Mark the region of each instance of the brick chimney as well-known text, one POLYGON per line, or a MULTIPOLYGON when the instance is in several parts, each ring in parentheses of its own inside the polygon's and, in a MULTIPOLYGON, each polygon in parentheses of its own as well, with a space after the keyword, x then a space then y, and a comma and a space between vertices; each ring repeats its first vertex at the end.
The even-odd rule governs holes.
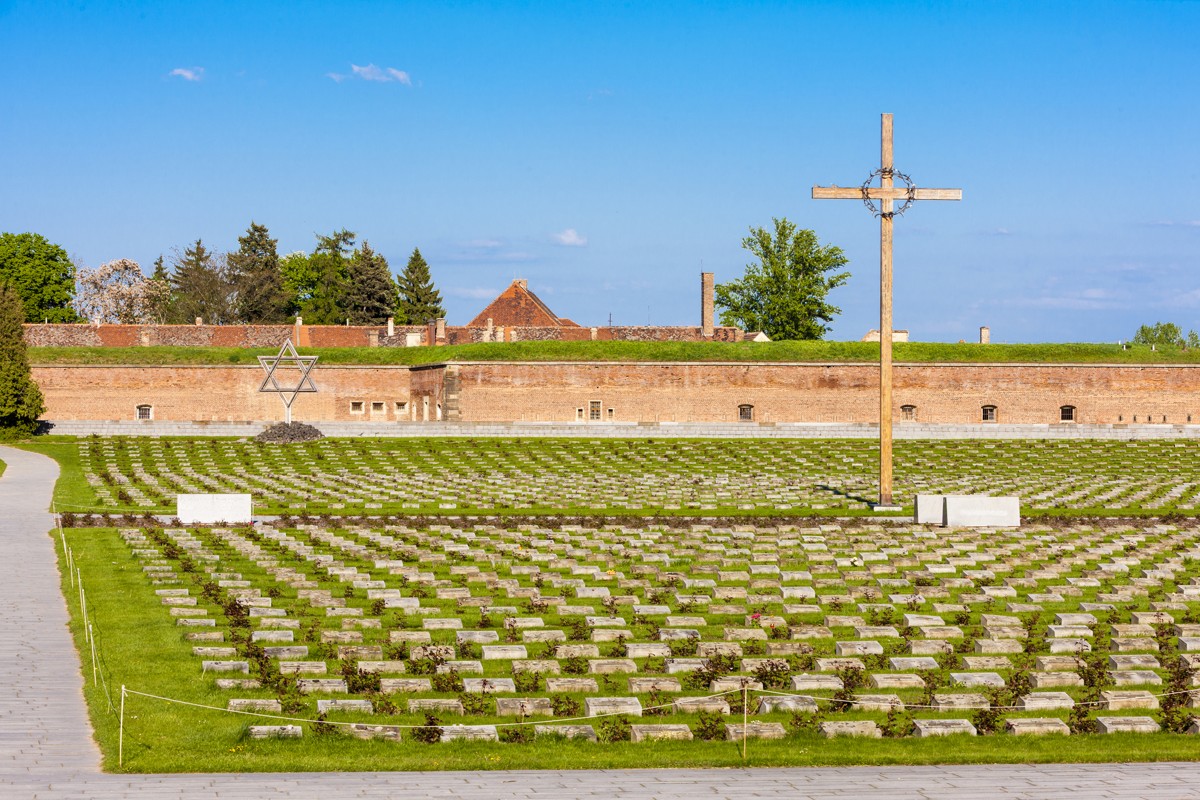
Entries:
POLYGON ((714 272, 701 272, 701 291, 702 295, 701 314, 701 320, 702 336, 707 339, 711 339, 714 334, 714 272))

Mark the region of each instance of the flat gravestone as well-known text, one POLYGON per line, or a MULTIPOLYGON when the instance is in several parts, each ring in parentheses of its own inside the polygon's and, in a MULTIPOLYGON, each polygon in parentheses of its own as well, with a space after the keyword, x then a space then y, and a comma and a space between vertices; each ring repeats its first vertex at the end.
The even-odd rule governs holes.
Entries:
POLYGON ((843 681, 837 675, 800 674, 792 677, 792 689, 797 691, 814 690, 840 690, 844 688, 843 681))
POLYGON ((1070 735, 1070 729, 1062 720, 1055 718, 1013 718, 1006 721, 1006 731, 1011 734, 1018 735, 1040 735, 1053 734, 1070 735))
POLYGON ((1107 690, 1100 693, 1106 710, 1140 709, 1157 709, 1159 705, 1158 699, 1148 691, 1121 691, 1107 690))
POLYGON ((647 678, 628 678, 629 692, 636 694, 648 693, 652 691, 663 692, 681 692, 682 688, 679 680, 672 678, 660 678, 651 677, 647 678))
POLYGON ((516 692, 515 681, 510 678, 496 678, 463 678, 464 691, 479 693, 516 692))
POLYGON ((1153 719, 1149 717, 1096 717, 1099 733, 1105 734, 1129 732, 1134 733, 1157 733, 1160 729, 1159 724, 1153 719))
POLYGON ((999 674, 992 672, 969 672, 965 673, 953 672, 949 675, 953 684, 968 687, 1002 688, 1006 685, 1004 680, 999 674))
POLYGON ((963 734, 975 736, 978 732, 968 719, 919 719, 914 721, 915 735, 920 738, 936 736, 963 734))
POLYGON ((877 724, 872 721, 824 721, 819 724, 819 731, 823 737, 832 738, 843 736, 856 737, 881 738, 882 734, 877 724))
POLYGON ((593 678, 551 678, 546 678, 546 688, 548 692, 577 693, 593 693, 599 691, 597 681, 593 678))
POLYGON ((730 712, 730 705, 725 697, 686 697, 676 699, 673 704, 674 713, 688 713, 713 712, 728 716, 730 712))
POLYGON ((491 741, 498 741, 497 727, 493 725, 449 725, 441 727, 441 742, 460 740, 491 741))
POLYGON ((933 707, 938 710, 985 709, 991 707, 988 698, 981 694, 968 693, 964 694, 934 694, 933 707))
POLYGON ((819 708, 817 701, 811 697, 795 696, 765 696, 761 698, 758 713, 772 713, 778 711, 809 713, 816 713, 819 708))
POLYGON ((631 725, 631 742, 638 742, 660 740, 680 740, 689 741, 694 738, 690 727, 684 724, 657 724, 653 725, 631 725))
POLYGON ((569 739, 582 739, 595 742, 598 738, 593 727, 589 725, 579 725, 566 724, 562 725, 534 725, 535 736, 559 736, 569 739))
POLYGON ((1020 699, 1019 704, 1022 710, 1029 711, 1058 710, 1071 709, 1074 705, 1073 699, 1066 692, 1039 692, 1025 695, 1020 699))
POLYGON ((283 725, 281 726, 250 726, 248 729, 248 734, 251 739, 270 739, 274 738, 289 739, 297 739, 302 738, 303 732, 301 726, 297 725, 283 725))
POLYGON ((635 716, 641 716, 642 712, 640 701, 635 697, 605 697, 593 698, 589 697, 584 700, 585 716, 597 716, 613 714, 627 714, 635 716))
POLYGON ((744 725, 740 723, 734 724, 726 724, 726 738, 730 741, 742 741, 748 738, 771 739, 783 739, 787 733, 782 723, 751 722, 744 725))
POLYGON ((496 715, 501 716, 526 716, 541 715, 548 716, 553 715, 553 708, 550 698, 540 697, 536 698, 496 698, 496 715))
POLYGON ((360 739, 371 740, 375 739, 396 742, 401 741, 401 727, 390 725, 378 725, 355 723, 348 726, 348 730, 351 736, 360 739))

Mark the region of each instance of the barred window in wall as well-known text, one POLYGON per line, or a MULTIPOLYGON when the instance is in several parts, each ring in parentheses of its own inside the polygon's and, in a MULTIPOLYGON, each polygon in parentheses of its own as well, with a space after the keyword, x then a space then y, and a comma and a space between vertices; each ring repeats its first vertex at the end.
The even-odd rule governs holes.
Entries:
POLYGON ((602 403, 598 400, 589 401, 589 420, 594 421, 599 421, 602 417, 602 403))
POLYGON ((153 418, 152 413, 152 406, 147 404, 145 404, 136 406, 136 420, 150 420, 153 418))
POLYGON ((743 422, 754 421, 754 406, 749 404, 740 404, 738 407, 738 420, 743 422))
POLYGON ((901 419, 905 421, 916 421, 916 405, 901 405, 901 419))
POLYGON ((1072 422, 1076 421, 1076 409, 1074 406, 1067 405, 1060 407, 1060 421, 1065 422, 1072 422))
POLYGON ((982 407, 981 412, 981 418, 983 422, 997 422, 997 407, 993 405, 987 405, 982 407))

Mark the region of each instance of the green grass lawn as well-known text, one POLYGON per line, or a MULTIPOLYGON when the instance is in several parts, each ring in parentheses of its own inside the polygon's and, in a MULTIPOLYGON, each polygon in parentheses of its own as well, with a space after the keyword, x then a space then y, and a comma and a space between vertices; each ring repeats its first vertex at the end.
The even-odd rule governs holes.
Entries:
MULTIPOLYGON (((303 353, 319 356, 322 364, 414 365, 452 361, 705 361, 768 362, 873 362, 879 359, 879 344, 856 342, 800 341, 762 343, 585 341, 579 342, 547 341, 402 348, 305 348, 303 353)), ((1015 344, 896 343, 893 357, 899 362, 1053 362, 1088 363, 1200 363, 1200 350, 1170 348, 1152 351, 1149 347, 1131 346, 1126 350, 1115 344, 1085 343, 1015 344)), ((275 348, 245 348, 151 346, 147 347, 32 347, 28 350, 30 362, 35 365, 68 364, 257 364, 257 355, 275 355, 275 348)))

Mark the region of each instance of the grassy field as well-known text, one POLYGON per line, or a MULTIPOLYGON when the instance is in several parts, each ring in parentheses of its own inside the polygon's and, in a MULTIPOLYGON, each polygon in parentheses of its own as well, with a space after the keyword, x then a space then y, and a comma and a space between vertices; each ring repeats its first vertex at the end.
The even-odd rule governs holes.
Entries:
MULTIPOLYGON (((878 343, 813 341, 757 343, 687 342, 583 342, 525 342, 403 348, 305 348, 304 353, 319 356, 322 364, 412 365, 452 361, 664 361, 869 362, 879 360, 878 343)), ((1182 363, 1200 363, 1200 350, 1170 348, 1152 351, 1148 346, 1132 346, 1125 350, 1115 344, 998 344, 896 343, 894 358, 900 362, 961 362, 1182 363)), ((250 349, 152 346, 117 348, 87 347, 29 347, 29 359, 33 365, 70 364, 257 364, 257 355, 275 355, 275 348, 250 349)))
MULTIPOLYGON (((648 744, 537 740, 526 743, 418 743, 406 729, 400 742, 364 741, 338 733, 318 734, 319 727, 305 722, 302 740, 250 740, 248 725, 278 722, 224 713, 229 697, 274 698, 268 689, 220 690, 190 648, 208 643, 185 641, 185 631, 218 630, 241 651, 245 649, 213 596, 199 591, 212 570, 264 589, 272 585, 269 575, 256 565, 268 557, 287 564, 287 553, 251 531, 172 533, 174 540, 186 543, 183 556, 157 546, 166 559, 151 556, 146 544, 127 543, 112 529, 67 529, 64 535, 83 578, 99 657, 94 678, 75 588, 65 577, 62 586, 73 616, 71 630, 83 655, 86 695, 107 769, 117 771, 119 687, 197 705, 189 706, 132 695, 126 700, 124 772, 430 769, 492 769, 735 766, 743 763, 739 745, 726 741, 657 742, 648 744), (154 594, 159 585, 188 588, 206 614, 217 618, 217 628, 182 628, 154 594), (154 585, 145 567, 171 563, 176 581, 154 585), (252 555, 226 546, 228 542, 258 542, 269 549, 252 555)), ((988 736, 923 739, 824 739, 813 731, 792 729, 786 712, 753 717, 786 723, 790 733, 779 741, 751 740, 747 764, 755 766, 882 764, 1012 763, 1190 760, 1197 757, 1194 737, 1170 734, 1049 737, 988 736)), ((1094 553, 1058 576, 1094 574, 1108 554, 1122 555, 1121 544, 1144 539, 1149 547, 1187 541, 1185 537, 1158 529, 1110 532, 1081 529, 1054 535, 1061 544, 1089 544, 1094 553)), ((906 540, 864 530, 828 530, 824 538, 833 557, 864 549, 874 552, 906 540)), ((301 621, 301 628, 333 624, 286 586, 271 605, 301 621)), ((819 551, 791 551, 776 533, 764 532, 758 550, 778 544, 777 563, 786 568, 827 564, 819 551)), ((648 595, 671 570, 700 575, 707 571, 688 548, 675 546, 645 591, 648 595)), ((421 724, 420 714, 403 713, 403 697, 394 696, 399 713, 332 713, 331 720, 407 725, 421 724)), ((464 619, 464 629, 506 630, 498 617, 489 625, 456 601, 425 598, 421 604, 464 619)), ((425 586, 463 586, 460 568, 471 559, 421 565, 434 573, 425 586)), ((1103 586, 1067 603, 1046 603, 1047 613, 1070 610, 1101 592, 1133 585, 1133 576, 1113 575, 1103 586)), ((335 539, 292 531, 289 537, 335 554, 355 533, 334 529, 335 539)), ((702 721, 696 714, 674 713, 664 717, 630 718, 633 723, 675 723, 702 730, 702 721)), ((484 712, 442 719, 442 723, 491 724, 517 721, 484 712)), ((978 603, 960 619, 971 637, 995 603, 978 603)), ((1031 550, 1014 560, 1017 576, 1054 559, 1031 550)), ((404 611, 385 611, 379 618, 383 631, 412 629, 404 611)), ((881 712, 827 713, 824 719, 888 722, 881 712)), ((1123 623, 1149 604, 1145 596, 1122 606, 1110 619, 1123 623)), ((304 695, 290 713, 299 719, 314 720, 316 696, 304 695)), ((1022 538, 950 535, 952 543, 1018 543, 1022 538)), ((309 579, 340 594, 348 583, 309 568, 309 579)), ((415 531, 407 540, 433 547, 445 531, 415 531)), ((713 619, 701 631, 703 640, 720 639, 721 617, 704 612, 713 619)), ((365 553, 331 562, 366 568, 377 555, 365 553)), ((1200 563, 1193 562, 1173 578, 1181 586, 1200 571, 1200 563)), ((360 590, 345 593, 350 607, 371 608, 360 590)), ((508 663, 484 660, 486 675, 504 675, 508 663)), ((323 645, 311 645, 336 673, 338 661, 323 645)), ((629 552, 611 566, 625 573, 638 558, 629 552)), ((1162 569, 1161 556, 1147 556, 1136 569, 1162 569)), ((579 564, 605 558, 606 548, 596 548, 592 558, 576 553, 579 564)), ((570 626, 552 610, 541 613, 551 625, 570 626)), ((922 702, 914 690, 898 692, 909 704, 922 702)), ((636 642, 645 638, 636 619, 629 633, 636 642)), ((832 613, 847 613, 831 599, 821 604, 832 613)), ((856 635, 835 625, 833 635, 842 640, 856 635)), ((862 580, 846 572, 843 592, 862 580)), ((833 651, 831 642, 814 642, 818 653, 833 651)), ((621 679, 607 693, 628 694, 621 679)), ((793 621, 822 620, 820 611, 793 621)), ((871 672, 888 666, 866 659, 871 672)), ((443 630, 433 641, 454 641, 443 630)), ((647 660, 638 659, 639 670, 652 670, 647 660)), ((543 596, 554 597, 557 590, 547 584, 543 596)), ((971 716, 962 710, 937 717, 971 716)), ((1095 630, 1097 637, 1106 635, 1103 622, 1095 630)), ((420 596, 413 583, 404 594, 420 596)), ((456 696, 437 692, 409 696, 456 696)), ((769 615, 780 611, 773 605, 762 610, 769 615)), ((928 600, 917 610, 932 613, 928 600)), ((741 721, 737 713, 720 721, 741 721)))
MULTIPOLYGON (((258 514, 284 515, 569 516, 755 518, 868 514, 876 491, 877 445, 869 440, 632 440, 441 438, 328 439, 297 446, 266 445, 232 438, 163 439, 147 437, 40 437, 22 446, 57 458, 63 470, 54 498, 58 509, 71 512, 172 513, 177 493, 250 492, 258 514)), ((1027 516, 1116 516, 1195 515, 1200 505, 1200 442, 1192 440, 1107 441, 1099 440, 898 441, 895 446, 896 498, 910 505, 916 493, 1018 495, 1027 516)))

